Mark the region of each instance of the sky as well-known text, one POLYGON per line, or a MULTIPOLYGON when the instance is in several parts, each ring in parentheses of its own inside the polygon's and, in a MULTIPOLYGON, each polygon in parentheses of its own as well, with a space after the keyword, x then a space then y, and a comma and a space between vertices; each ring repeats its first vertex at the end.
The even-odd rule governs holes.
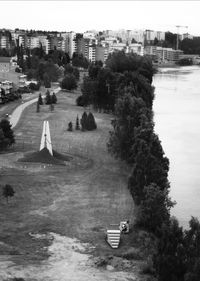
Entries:
POLYGON ((176 25, 183 26, 179 28, 179 33, 187 33, 200 36, 200 1, 114 1, 83 1, 50 1, 46 0, 40 1, 29 1, 0 1, 0 9, 1 13, 0 20, 0 28, 5 28, 16 29, 14 28, 54 31, 69 31, 82 32, 94 29, 98 31, 106 30, 131 29, 151 29, 157 31, 166 31, 177 32, 176 25))

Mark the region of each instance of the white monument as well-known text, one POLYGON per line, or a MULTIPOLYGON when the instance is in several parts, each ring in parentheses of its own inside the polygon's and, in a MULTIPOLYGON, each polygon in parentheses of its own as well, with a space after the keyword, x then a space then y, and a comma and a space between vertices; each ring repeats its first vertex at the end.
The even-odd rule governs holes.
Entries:
POLYGON ((51 155, 53 155, 52 146, 50 134, 49 123, 48 121, 44 121, 43 124, 43 130, 41 140, 40 147, 40 151, 44 148, 46 147, 51 155))

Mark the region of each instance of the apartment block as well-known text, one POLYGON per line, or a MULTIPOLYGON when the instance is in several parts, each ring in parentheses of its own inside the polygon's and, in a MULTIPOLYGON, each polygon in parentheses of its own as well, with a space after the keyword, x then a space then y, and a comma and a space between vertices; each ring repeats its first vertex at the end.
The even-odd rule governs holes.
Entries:
POLYGON ((77 51, 77 46, 76 33, 74 32, 68 32, 67 34, 66 32, 65 41, 65 52, 67 52, 72 59, 73 53, 76 53, 77 51))
POLYGON ((46 35, 43 36, 41 35, 39 36, 37 36, 39 40, 39 44, 41 44, 43 49, 44 49, 45 53, 48 54, 50 50, 50 42, 49 37, 48 39, 46 35))
POLYGON ((132 52, 137 54, 141 56, 145 55, 144 54, 144 48, 142 44, 137 43, 133 43, 129 45, 128 48, 128 52, 132 52))
POLYGON ((182 53, 183 55, 183 51, 179 50, 175 50, 171 48, 165 48, 154 46, 146 46, 144 50, 144 53, 153 57, 154 59, 155 60, 159 62, 172 61, 177 61, 179 58, 182 53))

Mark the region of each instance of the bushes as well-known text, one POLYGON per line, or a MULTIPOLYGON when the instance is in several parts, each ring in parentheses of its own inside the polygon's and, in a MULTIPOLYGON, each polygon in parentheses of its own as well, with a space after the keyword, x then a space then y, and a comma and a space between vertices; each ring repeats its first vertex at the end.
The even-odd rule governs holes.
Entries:
POLYGON ((97 127, 93 114, 90 112, 87 117, 87 121, 86 126, 87 130, 92 131, 90 130, 95 130, 97 127))
MULTIPOLYGON (((79 118, 77 114, 75 125, 75 129, 78 130, 87 131, 91 131, 96 129, 97 127, 94 116, 93 115, 91 112, 88 115, 85 111, 79 121, 79 118), (80 129, 80 125, 81 123, 81 127, 80 129)), ((71 120, 68 124, 68 131, 73 131, 73 126, 71 120)))
POLYGON ((79 96, 76 100, 76 105, 79 106, 83 106, 81 107, 86 106, 88 105, 88 97, 84 95, 79 96))
POLYGON ((71 91, 72 90, 77 88, 77 83, 74 75, 72 74, 67 74, 64 78, 61 83, 61 88, 64 89, 71 91))
POLYGON ((29 86, 30 90, 34 91, 38 91, 40 88, 40 83, 34 84, 36 83, 30 83, 29 86))
POLYGON ((85 111, 82 116, 81 121, 82 131, 87 131, 85 130, 91 131, 96 129, 97 127, 93 114, 90 112, 87 116, 87 114, 85 111))

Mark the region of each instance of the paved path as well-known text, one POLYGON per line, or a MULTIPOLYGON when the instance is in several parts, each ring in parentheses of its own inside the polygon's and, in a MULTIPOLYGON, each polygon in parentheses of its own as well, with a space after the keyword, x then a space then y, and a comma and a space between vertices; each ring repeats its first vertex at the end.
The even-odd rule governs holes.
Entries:
MULTIPOLYGON (((38 95, 37 98, 34 98, 28 101, 24 102, 15 109, 10 117, 10 119, 9 119, 11 126, 12 124, 12 129, 16 126, 24 109, 28 106, 36 102, 37 102, 38 98, 38 95)), ((53 91, 55 94, 59 92, 62 89, 59 87, 55 89, 53 89, 53 91)), ((43 99, 45 96, 46 95, 42 95, 43 99)))

